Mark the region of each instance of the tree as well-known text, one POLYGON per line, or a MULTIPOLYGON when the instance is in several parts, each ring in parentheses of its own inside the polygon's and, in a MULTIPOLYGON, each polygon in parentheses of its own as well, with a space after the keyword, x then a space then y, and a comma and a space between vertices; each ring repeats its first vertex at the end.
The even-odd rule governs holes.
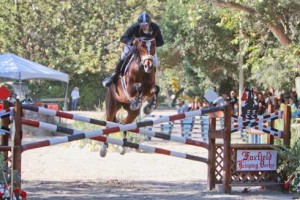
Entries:
POLYGON ((208 88, 217 88, 218 91, 223 90, 229 92, 230 88, 222 88, 222 85, 226 85, 236 81, 236 74, 237 62, 236 64, 237 45, 229 43, 234 39, 234 32, 228 28, 220 27, 218 24, 221 20, 209 4, 205 3, 200 4, 196 4, 197 1, 181 1, 169 0, 166 4, 166 10, 163 14, 162 19, 163 31, 167 45, 164 48, 164 52, 172 52, 163 54, 162 66, 171 66, 177 70, 183 70, 184 74, 182 80, 192 95, 203 95, 208 88))
MULTIPOLYGON (((82 96, 90 96, 83 93, 92 91, 92 87, 100 90, 92 93, 97 98, 104 98, 105 90, 101 84, 101 80, 114 68, 115 62, 118 58, 121 51, 121 46, 119 39, 126 27, 134 21, 136 17, 143 9, 153 5, 143 0, 129 0, 125 2, 122 0, 105 1, 107 0, 91 1, 78 0, 74 1, 47 0, 43 1, 34 0, 30 1, 20 1, 16 3, 13 1, 4 1, 0 9, 0 53, 11 52, 49 67, 69 74, 71 88, 80 84, 91 88, 81 91, 82 96)), ((58 95, 54 90, 49 91, 49 87, 37 87, 41 96, 58 95)), ((98 99, 90 105, 91 109, 98 101, 98 99)))
MULTIPOLYGON (((212 0, 212 5, 223 9, 221 10, 227 9, 229 14, 233 11, 238 11, 241 13, 240 18, 242 25, 242 30, 245 35, 245 38, 240 38, 244 44, 247 44, 245 49, 246 61, 245 67, 251 69, 252 75, 249 79, 264 88, 273 87, 276 89, 283 89, 287 90, 292 88, 294 84, 293 78, 299 74, 299 57, 300 53, 299 34, 299 24, 300 16, 299 12, 300 6, 300 2, 295 0, 280 0, 248 1, 238 0, 234 1, 212 0), (286 77, 290 77, 292 79, 286 79, 286 77)), ((236 16, 234 15, 228 17, 226 14, 222 16, 222 20, 230 20, 228 19, 236 16)))

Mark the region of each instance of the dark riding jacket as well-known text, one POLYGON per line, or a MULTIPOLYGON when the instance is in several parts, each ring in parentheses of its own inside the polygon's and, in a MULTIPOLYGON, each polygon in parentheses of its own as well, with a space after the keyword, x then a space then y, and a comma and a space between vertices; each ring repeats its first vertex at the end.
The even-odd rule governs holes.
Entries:
POLYGON ((163 46, 164 42, 159 26, 155 23, 154 22, 150 22, 149 25, 149 30, 150 28, 149 34, 144 33, 141 28, 139 23, 136 23, 129 27, 121 38, 120 40, 122 43, 132 45, 134 38, 145 37, 155 38, 157 47, 162 46, 163 46))

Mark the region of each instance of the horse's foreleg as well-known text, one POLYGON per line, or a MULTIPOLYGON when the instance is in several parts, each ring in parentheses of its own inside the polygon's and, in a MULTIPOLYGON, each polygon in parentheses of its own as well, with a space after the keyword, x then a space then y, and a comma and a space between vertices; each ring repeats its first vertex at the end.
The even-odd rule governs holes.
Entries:
POLYGON ((143 88, 141 83, 137 83, 136 85, 135 83, 135 90, 137 91, 137 95, 136 99, 132 102, 131 102, 130 106, 130 110, 135 111, 133 110, 137 110, 141 107, 142 103, 142 94, 143 88))
POLYGON ((152 93, 153 95, 152 99, 149 102, 144 108, 143 112, 147 115, 151 113, 155 108, 156 110, 157 104, 157 98, 160 90, 159 86, 155 85, 152 89, 151 91, 151 95, 152 93))
MULTIPOLYGON (((127 111, 127 116, 124 121, 123 123, 126 124, 132 123, 136 118, 139 114, 141 112, 138 110, 133 111, 129 110, 129 108, 124 107, 127 111)), ((127 140, 127 131, 123 131, 123 144, 126 144, 127 140)), ((126 148, 127 147, 123 146, 119 149, 120 154, 123 155, 126 153, 126 148)))

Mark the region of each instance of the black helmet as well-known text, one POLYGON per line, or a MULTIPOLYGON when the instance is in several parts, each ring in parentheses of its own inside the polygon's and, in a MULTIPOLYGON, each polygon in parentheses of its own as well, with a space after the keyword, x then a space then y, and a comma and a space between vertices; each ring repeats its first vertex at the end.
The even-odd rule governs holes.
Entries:
POLYGON ((138 23, 140 23, 140 25, 146 25, 150 23, 151 22, 151 18, 150 15, 145 12, 144 12, 140 14, 138 18, 138 23))

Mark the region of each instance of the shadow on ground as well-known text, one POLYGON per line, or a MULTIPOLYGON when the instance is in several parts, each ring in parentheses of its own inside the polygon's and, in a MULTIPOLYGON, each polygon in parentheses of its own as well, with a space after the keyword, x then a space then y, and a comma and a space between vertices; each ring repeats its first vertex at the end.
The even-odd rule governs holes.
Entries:
POLYGON ((187 182, 183 184, 181 183, 160 182, 148 181, 137 182, 118 180, 111 180, 109 181, 90 182, 84 181, 71 182, 41 181, 32 181, 23 183, 23 188, 28 194, 29 200, 40 200, 44 199, 55 200, 95 200, 99 199, 124 200, 140 200, 147 199, 170 200, 192 200, 207 199, 216 200, 255 199, 265 199, 263 200, 272 199, 291 199, 292 196, 280 193, 274 198, 274 192, 259 191, 254 190, 247 194, 242 193, 241 190, 233 191, 230 195, 218 193, 214 191, 207 191, 205 182, 187 182))

